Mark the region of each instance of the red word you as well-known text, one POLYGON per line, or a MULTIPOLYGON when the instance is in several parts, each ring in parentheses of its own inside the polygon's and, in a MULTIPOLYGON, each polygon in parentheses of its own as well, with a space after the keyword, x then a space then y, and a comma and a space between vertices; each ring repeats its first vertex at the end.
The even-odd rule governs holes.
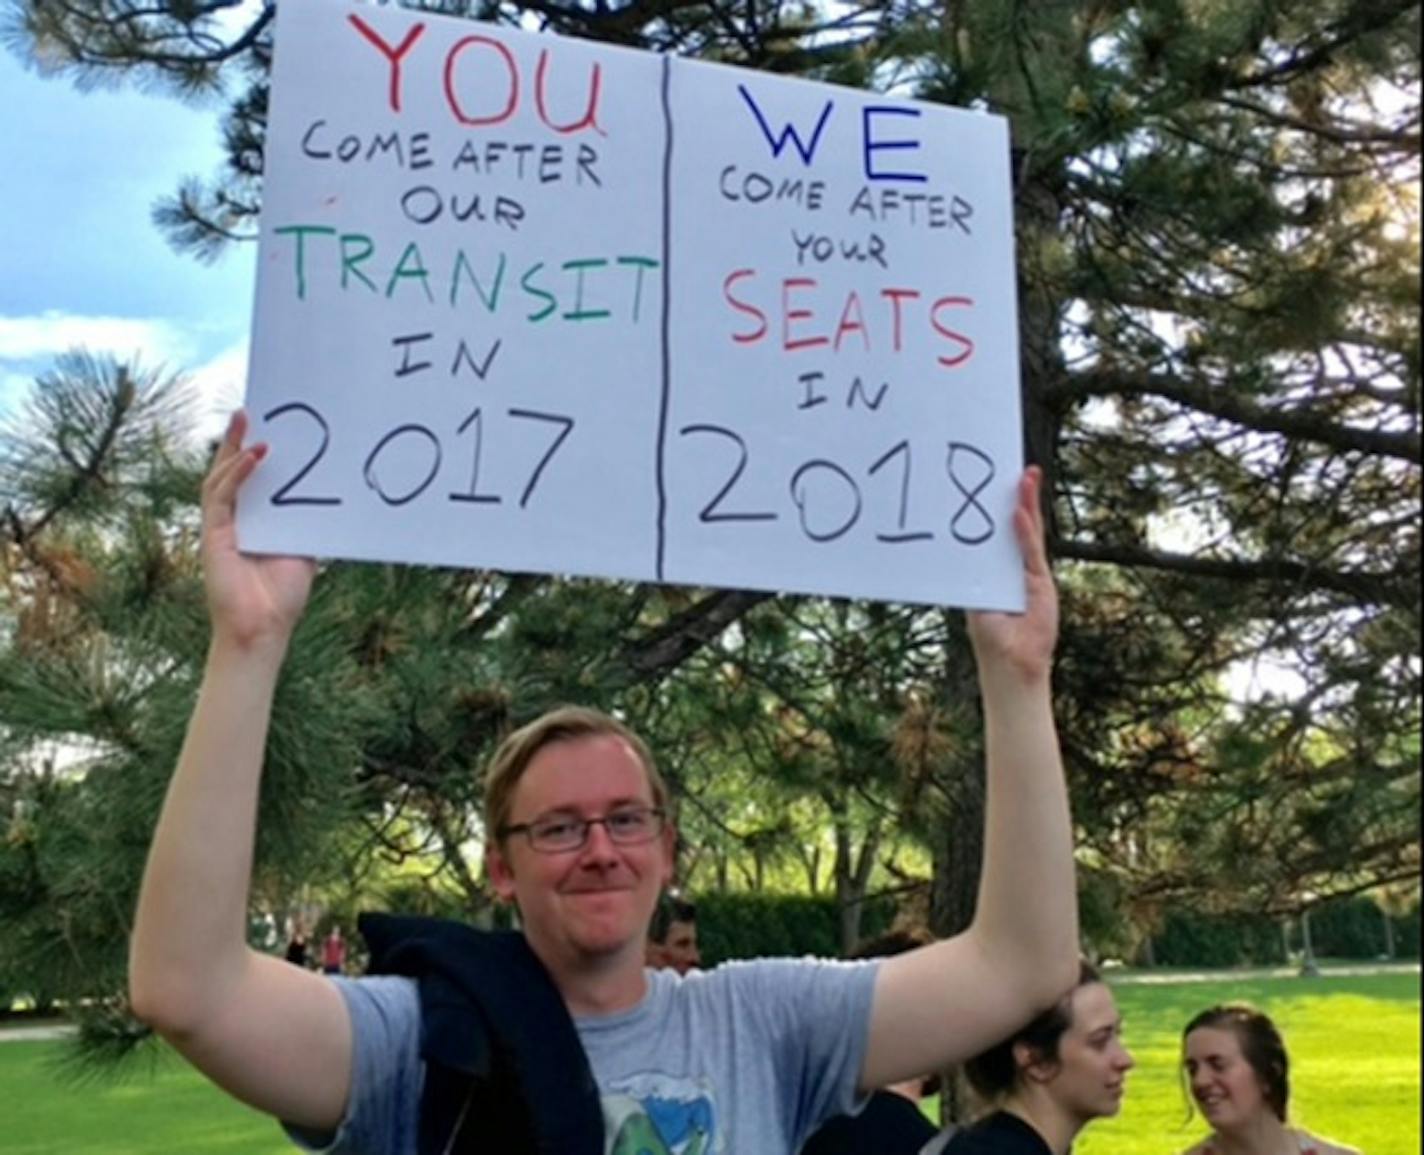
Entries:
MULTIPOLYGON (((495 126, 506 122, 518 112, 528 80, 515 56, 501 41, 486 35, 472 34, 455 41, 446 51, 442 75, 444 96, 450 111, 459 123, 474 127, 495 126), (485 86, 482 91, 488 107, 476 108, 461 80, 478 75, 485 86)), ((533 80, 534 104, 540 122, 558 134, 571 134, 589 130, 608 135, 597 120, 602 81, 601 65, 595 62, 590 73, 586 106, 578 118, 560 123, 554 119, 548 108, 550 49, 540 49, 533 80)), ((348 15, 349 24, 382 55, 389 65, 388 102, 392 111, 400 113, 404 79, 403 66, 426 30, 423 21, 412 25, 398 45, 390 42, 360 16, 348 15)))

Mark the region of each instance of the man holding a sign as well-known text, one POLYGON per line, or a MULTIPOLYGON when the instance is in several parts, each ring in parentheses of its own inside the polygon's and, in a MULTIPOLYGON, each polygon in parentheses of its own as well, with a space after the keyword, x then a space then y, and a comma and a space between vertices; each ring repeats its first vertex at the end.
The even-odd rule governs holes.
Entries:
MULTIPOLYGON (((610 719, 572 732, 535 723, 512 736, 494 759, 488 869, 497 893, 518 905, 527 943, 565 1006, 598 1086, 606 1155, 648 1152, 789 1155, 828 1116, 854 1110, 866 1092, 972 1056, 1054 1002, 1073 984, 1077 966, 1077 926, 1070 818, 1050 702, 1050 671, 1057 630, 1057 600, 1044 549, 1038 471, 1030 469, 1019 484, 1012 524, 1021 554, 1028 602, 1024 613, 974 612, 969 622, 983 696, 987 762, 985 857, 976 917, 965 933, 891 959, 870 963, 752 962, 683 977, 644 968, 645 939, 660 889, 671 879, 674 834, 666 819, 664 786, 641 743, 610 719)), ((287 1122, 301 1143, 346 1152, 424 1155, 422 1002, 411 978, 340 979, 302 971, 247 947, 244 932, 259 786, 272 698, 289 639, 307 601, 315 566, 308 560, 240 553, 234 516, 238 491, 266 455, 265 444, 243 445, 247 420, 239 413, 230 425, 203 491, 203 556, 213 635, 201 691, 150 853, 131 943, 131 997, 134 1010, 216 1083, 243 1100, 287 1122)), ((480 1120, 461 1117, 434 1150, 481 1150, 480 1120)), ((566 1104, 540 1100, 532 1108, 556 1116, 566 1104)))

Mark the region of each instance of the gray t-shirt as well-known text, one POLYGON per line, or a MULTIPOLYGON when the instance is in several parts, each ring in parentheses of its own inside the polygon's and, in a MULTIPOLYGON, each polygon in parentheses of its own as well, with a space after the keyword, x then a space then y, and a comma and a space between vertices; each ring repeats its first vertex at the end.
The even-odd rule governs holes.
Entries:
MULTIPOLYGON (((867 1043, 876 963, 775 960, 729 964, 682 978, 670 971, 648 972, 649 991, 637 1007, 614 1015, 574 1020, 602 1096, 607 1155, 792 1155, 825 1118, 859 1108, 856 1086, 867 1043)), ((288 1129, 300 1146, 345 1155, 415 1155, 416 1123, 423 1076, 418 995, 413 980, 381 977, 337 981, 351 1012, 354 1035, 352 1084, 346 1117, 335 1137, 318 1137, 288 1129)))

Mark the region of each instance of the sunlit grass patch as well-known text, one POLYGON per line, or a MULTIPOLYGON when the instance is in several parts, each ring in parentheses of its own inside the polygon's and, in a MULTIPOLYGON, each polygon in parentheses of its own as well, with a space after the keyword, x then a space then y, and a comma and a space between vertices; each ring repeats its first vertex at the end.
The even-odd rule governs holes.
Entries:
POLYGON ((4 1120, 0 1127, 0 1149, 7 1155, 289 1155, 294 1150, 275 1123, 216 1090, 199 1073, 176 1060, 159 1064, 151 1072, 116 1083, 93 1082, 77 1085, 62 1078, 57 1061, 67 1044, 62 1041, 0 1042, 0 1099, 4 1105, 4 1120))

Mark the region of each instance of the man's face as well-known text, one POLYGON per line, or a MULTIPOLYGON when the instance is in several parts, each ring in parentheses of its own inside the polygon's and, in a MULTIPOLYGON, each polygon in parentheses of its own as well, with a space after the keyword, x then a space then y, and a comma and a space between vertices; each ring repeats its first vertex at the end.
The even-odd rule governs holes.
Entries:
MULTIPOLYGON (((604 825, 594 825, 581 849, 554 853, 536 852, 522 833, 511 834, 502 846, 492 845, 487 856, 491 881, 500 897, 517 903, 527 938, 546 966, 556 970, 623 953, 640 967, 648 925, 662 888, 671 880, 674 834, 669 826, 654 842, 630 846, 614 844, 604 825)), ((633 750, 617 735, 596 735, 552 743, 537 751, 515 789, 508 824, 517 825, 553 818, 598 819, 628 807, 652 807, 654 802, 646 771, 633 750)))
POLYGON ((665 942, 658 949, 661 966, 676 970, 681 976, 700 966, 701 962, 697 939, 697 931, 695 922, 685 921, 672 921, 669 926, 665 942))

